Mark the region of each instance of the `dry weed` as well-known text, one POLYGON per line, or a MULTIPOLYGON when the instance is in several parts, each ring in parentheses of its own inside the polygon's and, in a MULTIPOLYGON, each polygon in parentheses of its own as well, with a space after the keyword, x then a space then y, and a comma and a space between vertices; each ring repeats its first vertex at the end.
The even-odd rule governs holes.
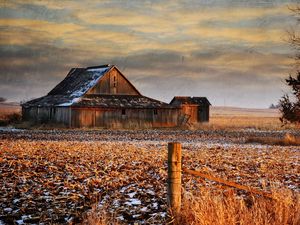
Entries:
POLYGON ((101 208, 101 209, 95 206, 94 206, 91 211, 89 211, 84 217, 84 221, 83 219, 82 225, 118 225, 119 223, 115 216, 115 215, 108 213, 108 209, 106 208, 101 208))
POLYGON ((300 137, 295 137, 294 135, 287 133, 283 138, 279 137, 253 137, 249 138, 244 142, 247 143, 257 143, 271 145, 291 146, 300 146, 300 137))
POLYGON ((181 225, 233 225, 237 224, 244 225, 261 225, 265 224, 272 225, 296 225, 300 224, 300 201, 299 194, 292 193, 290 190, 276 190, 273 194, 275 200, 268 199, 260 197, 255 197, 253 196, 245 199, 231 192, 228 194, 212 192, 206 188, 202 188, 200 193, 197 195, 186 193, 184 195, 181 212, 176 217, 176 224, 181 225))
POLYGON ((217 116, 212 116, 209 123, 200 124, 198 125, 198 129, 206 129, 221 130, 244 129, 270 130, 278 130, 293 129, 297 129, 297 126, 293 124, 288 124, 284 125, 280 122, 279 117, 260 117, 251 115, 247 116, 225 116, 219 115, 217 116))

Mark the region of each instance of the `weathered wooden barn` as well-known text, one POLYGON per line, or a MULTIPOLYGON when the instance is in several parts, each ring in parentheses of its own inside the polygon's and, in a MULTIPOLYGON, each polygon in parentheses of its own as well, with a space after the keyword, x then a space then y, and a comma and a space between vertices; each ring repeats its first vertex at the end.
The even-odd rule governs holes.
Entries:
POLYGON ((198 117, 190 113, 203 108, 195 105, 204 103, 209 107, 209 103, 207 99, 202 101, 194 101, 180 102, 179 97, 175 97, 170 104, 166 103, 143 96, 127 79, 115 65, 103 65, 101 66, 82 68, 75 68, 71 69, 67 76, 53 89, 46 96, 32 100, 22 104, 22 113, 24 121, 34 121, 40 123, 52 123, 63 124, 68 127, 92 127, 115 128, 141 128, 172 127, 181 126, 191 122, 208 121, 203 119, 202 114, 198 117))

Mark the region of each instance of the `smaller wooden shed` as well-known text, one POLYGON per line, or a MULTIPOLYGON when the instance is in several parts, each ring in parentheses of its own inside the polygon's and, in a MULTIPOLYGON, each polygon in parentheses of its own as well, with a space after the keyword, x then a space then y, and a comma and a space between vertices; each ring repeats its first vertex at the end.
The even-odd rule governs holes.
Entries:
POLYGON ((175 106, 179 106, 181 107, 181 111, 186 115, 188 115, 188 118, 184 118, 190 123, 196 123, 209 122, 209 108, 211 104, 206 97, 198 97, 180 96, 176 96, 171 100, 170 104, 175 106))

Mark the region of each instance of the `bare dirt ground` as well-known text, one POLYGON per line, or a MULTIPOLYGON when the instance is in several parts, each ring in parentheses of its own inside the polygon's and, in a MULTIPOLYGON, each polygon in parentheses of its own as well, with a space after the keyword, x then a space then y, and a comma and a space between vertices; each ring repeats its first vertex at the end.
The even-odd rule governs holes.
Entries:
MULTIPOLYGON (((274 123, 279 118, 264 114, 245 121, 243 115, 236 114, 222 115, 217 115, 213 112, 211 124, 192 130, 90 130, 22 130, 9 127, 0 127, 0 224, 57 224, 80 223, 86 213, 96 206, 101 210, 113 213, 118 220, 127 224, 164 224, 167 216, 166 192, 167 148, 167 143, 173 141, 181 141, 183 148, 183 159, 184 167, 199 170, 206 173, 256 188, 266 190, 280 187, 284 187, 300 193, 300 146, 290 146, 264 145, 257 143, 247 143, 248 138, 267 137, 275 137, 282 138, 288 133, 300 138, 300 130, 278 127, 273 129, 274 123), (243 120, 239 126, 229 127, 233 118, 243 120), (265 118, 269 118, 274 122, 262 124, 265 118), (258 128, 256 122, 257 118, 260 122, 258 128)), ((212 190, 221 186, 216 183, 187 175, 183 175, 183 187, 185 191, 193 193, 198 191, 201 186, 212 190)), ((242 196, 247 194, 242 191, 236 191, 242 196)))

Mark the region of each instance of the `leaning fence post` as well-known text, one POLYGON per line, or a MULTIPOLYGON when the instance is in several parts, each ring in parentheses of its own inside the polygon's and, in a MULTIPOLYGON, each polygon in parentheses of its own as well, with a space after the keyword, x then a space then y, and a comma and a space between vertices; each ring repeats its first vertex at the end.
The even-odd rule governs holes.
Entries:
POLYGON ((169 207, 171 207, 172 211, 173 212, 177 213, 180 211, 181 201, 181 143, 175 142, 173 143, 168 143, 168 170, 167 191, 167 199, 169 207))

